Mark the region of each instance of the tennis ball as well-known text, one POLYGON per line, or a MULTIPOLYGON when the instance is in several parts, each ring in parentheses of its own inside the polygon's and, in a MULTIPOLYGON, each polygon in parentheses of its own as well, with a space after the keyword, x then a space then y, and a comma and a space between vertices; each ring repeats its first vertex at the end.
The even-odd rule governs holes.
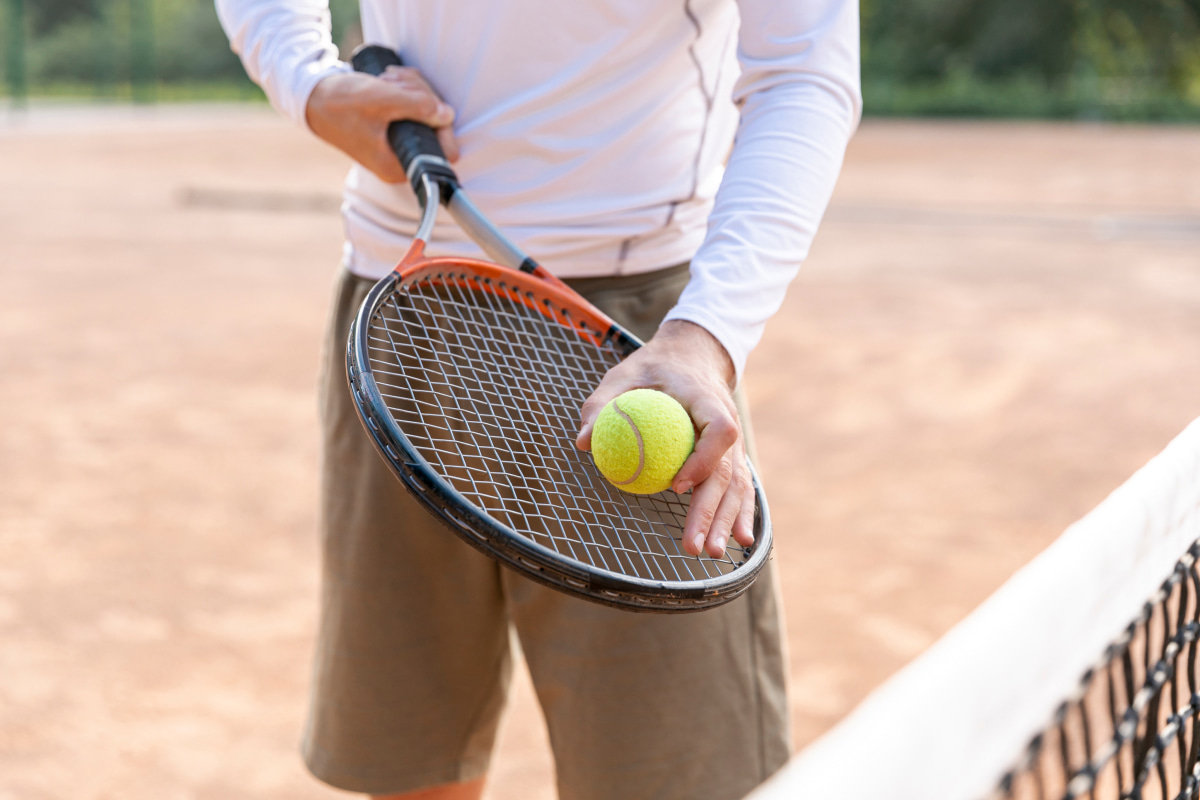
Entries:
POLYGON ((597 467, 608 480, 622 490, 636 494, 653 494, 666 490, 693 449, 695 435, 692 420, 680 403, 668 395, 652 389, 636 389, 624 393, 608 403, 599 413, 592 432, 592 454, 597 467))

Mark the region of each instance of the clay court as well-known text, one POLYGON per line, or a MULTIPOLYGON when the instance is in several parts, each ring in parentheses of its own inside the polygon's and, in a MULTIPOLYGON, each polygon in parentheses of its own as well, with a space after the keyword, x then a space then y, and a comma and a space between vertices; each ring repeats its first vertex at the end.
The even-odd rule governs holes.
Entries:
MULTIPOLYGON (((345 159, 260 107, 46 110, 0 118, 0 396, 6 424, 0 431, 0 798, 311 798, 343 796, 308 777, 297 756, 317 610, 315 383, 320 336, 341 243, 337 204, 345 159)), ((750 363, 747 378, 787 602, 795 737, 800 747, 831 726, 886 677, 919 653, 1200 414, 1200 129, 1063 124, 870 122, 852 143, 844 174, 813 253, 750 363)), ((555 797, 547 739, 528 680, 519 673, 496 754, 489 800, 555 797)))

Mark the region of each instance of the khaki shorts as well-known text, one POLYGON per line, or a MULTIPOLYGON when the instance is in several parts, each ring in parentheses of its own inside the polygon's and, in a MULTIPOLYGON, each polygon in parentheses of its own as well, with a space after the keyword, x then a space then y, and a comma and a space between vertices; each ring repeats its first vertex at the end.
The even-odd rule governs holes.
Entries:
MULTIPOLYGON (((485 775, 511 675, 510 624, 518 636, 547 722, 561 799, 685 798, 695 800, 740 798, 781 766, 790 754, 781 613, 772 566, 743 597, 714 610, 679 616, 634 614, 575 599, 525 580, 462 543, 419 507, 380 459, 361 428, 346 387, 344 356, 348 327, 372 282, 344 272, 339 281, 325 348, 320 400, 324 442, 322 473, 322 612, 310 713, 301 749, 314 776, 341 789, 386 795, 485 775)), ((577 291, 640 336, 648 339, 687 283, 687 267, 683 265, 649 274, 570 281, 577 291)))

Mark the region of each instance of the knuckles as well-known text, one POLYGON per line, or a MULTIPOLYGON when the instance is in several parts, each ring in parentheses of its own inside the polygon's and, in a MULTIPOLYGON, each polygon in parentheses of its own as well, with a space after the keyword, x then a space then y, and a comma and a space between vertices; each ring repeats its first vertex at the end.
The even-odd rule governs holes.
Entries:
POLYGON ((380 77, 391 82, 404 83, 423 82, 419 73, 415 68, 407 66, 395 66, 393 65, 386 68, 380 77))
POLYGON ((720 416, 710 422, 704 429, 704 435, 712 437, 714 444, 718 445, 722 450, 727 450, 733 447, 739 437, 739 426, 733 418, 726 416, 720 416))
POLYGON ((721 484, 727 486, 730 484, 733 478, 733 467, 731 461, 727 457, 719 460, 711 474, 710 479, 715 479, 721 484))
POLYGON ((417 95, 414 104, 414 112, 420 116, 420 118, 427 120, 433 117, 436 113, 438 108, 439 102, 430 92, 426 91, 417 95))
POLYGON ((698 523, 699 530, 706 533, 710 530, 716 515, 716 508, 708 505, 698 507, 693 505, 690 512, 695 514, 695 518, 698 523))
POLYGON ((379 105, 379 112, 391 119, 399 118, 425 121, 433 117, 438 110, 440 101, 431 88, 416 69, 409 67, 389 67, 380 77, 388 86, 383 90, 389 101, 379 105))

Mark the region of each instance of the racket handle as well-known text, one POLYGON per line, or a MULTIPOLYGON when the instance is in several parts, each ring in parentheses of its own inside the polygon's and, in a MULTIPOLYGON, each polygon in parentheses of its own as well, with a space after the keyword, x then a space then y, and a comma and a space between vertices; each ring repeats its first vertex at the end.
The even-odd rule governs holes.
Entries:
POLYGON ((402 61, 397 53, 389 48, 379 45, 364 44, 357 47, 352 54, 351 63, 356 71, 376 76, 381 76, 388 66, 403 66, 402 61))
MULTIPOLYGON (((422 178, 429 176, 440 187, 440 202, 447 203, 458 187, 458 179, 447 160, 434 130, 425 124, 411 120, 398 120, 389 124, 388 131, 389 144, 399 159, 414 190, 424 204, 422 178)), ((380 45, 362 45, 355 50, 350 61, 356 71, 380 77, 388 66, 402 66, 402 61, 395 51, 380 45)))

